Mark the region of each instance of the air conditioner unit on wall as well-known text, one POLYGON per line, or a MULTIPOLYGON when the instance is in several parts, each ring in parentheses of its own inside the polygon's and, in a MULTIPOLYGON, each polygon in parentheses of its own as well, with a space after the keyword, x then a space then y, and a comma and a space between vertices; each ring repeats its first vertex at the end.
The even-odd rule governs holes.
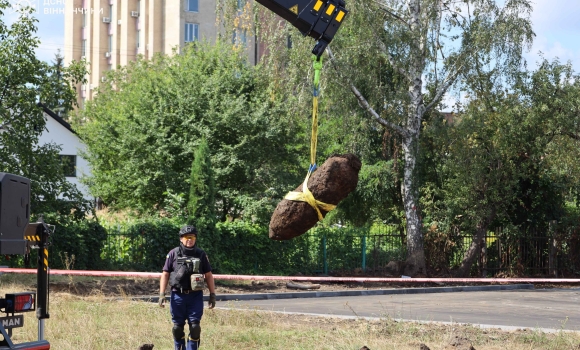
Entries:
POLYGON ((105 57, 109 58, 110 56, 111 58, 111 53, 109 52, 105 52, 105 57))
POLYGON ((131 11, 131 17, 139 17, 139 12, 137 11, 131 11))
POLYGON ((109 17, 103 17, 102 20, 103 23, 111 23, 111 18, 109 17))
POLYGON ((106 77, 104 76, 102 77, 101 78, 101 82, 106 82, 106 77))

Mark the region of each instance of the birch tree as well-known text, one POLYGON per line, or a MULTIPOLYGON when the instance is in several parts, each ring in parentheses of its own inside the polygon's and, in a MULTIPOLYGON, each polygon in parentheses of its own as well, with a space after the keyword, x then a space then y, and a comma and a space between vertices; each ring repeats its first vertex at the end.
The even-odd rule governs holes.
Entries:
POLYGON ((332 45, 336 53, 329 49, 328 53, 337 71, 355 96, 359 106, 377 123, 400 136, 403 156, 403 177, 401 188, 406 218, 407 254, 405 273, 411 275, 426 273, 422 226, 418 195, 419 184, 416 175, 420 136, 424 117, 428 112, 441 107, 443 99, 452 91, 457 91, 466 80, 492 72, 499 73, 502 78, 495 83, 507 82, 511 73, 519 70, 523 63, 522 52, 530 46, 534 35, 529 18, 532 10, 531 2, 524 0, 508 0, 501 6, 493 0, 442 1, 437 0, 369 0, 349 3, 351 13, 345 29, 338 35, 332 45), (396 84, 388 84, 372 75, 378 62, 395 70, 396 84), (375 81, 375 86, 369 85, 369 81, 375 81))

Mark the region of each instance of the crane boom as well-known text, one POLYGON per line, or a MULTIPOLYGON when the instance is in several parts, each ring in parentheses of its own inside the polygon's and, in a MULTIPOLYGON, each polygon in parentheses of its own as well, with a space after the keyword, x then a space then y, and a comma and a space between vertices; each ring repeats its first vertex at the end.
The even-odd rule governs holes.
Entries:
POLYGON ((327 46, 332 40, 339 28, 348 12, 345 8, 345 2, 342 0, 258 0, 256 1, 286 20, 300 31, 303 35, 312 37, 318 41, 312 51, 317 57, 321 56, 327 46))

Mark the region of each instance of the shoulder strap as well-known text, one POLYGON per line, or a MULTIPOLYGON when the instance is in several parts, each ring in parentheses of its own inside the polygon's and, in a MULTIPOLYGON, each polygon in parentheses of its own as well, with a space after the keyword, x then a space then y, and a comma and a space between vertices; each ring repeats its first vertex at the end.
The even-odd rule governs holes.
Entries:
POLYGON ((178 246, 171 250, 173 251, 171 252, 175 252, 176 256, 178 257, 183 256, 183 252, 181 251, 181 247, 178 246))
POLYGON ((181 255, 183 255, 183 252, 180 246, 177 247, 173 249, 176 251, 176 254, 181 255))

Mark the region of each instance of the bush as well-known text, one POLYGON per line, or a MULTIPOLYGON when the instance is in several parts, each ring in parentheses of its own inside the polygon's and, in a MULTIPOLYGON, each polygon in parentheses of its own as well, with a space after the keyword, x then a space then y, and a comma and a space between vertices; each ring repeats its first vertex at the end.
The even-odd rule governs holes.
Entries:
POLYGON ((264 274, 269 275, 288 274, 300 271, 300 267, 291 257, 297 245, 293 242, 280 242, 270 240, 268 236, 268 228, 241 221, 236 221, 227 223, 219 223, 216 227, 220 240, 212 247, 212 251, 208 251, 215 267, 220 273, 231 274, 264 274))
MULTIPOLYGON (((307 235, 288 241, 278 242, 269 239, 267 227, 241 221, 233 222, 219 223, 213 228, 206 228, 200 231, 198 238, 198 246, 206 251, 215 273, 226 274, 259 274, 286 275, 298 272, 313 272, 319 264, 313 262, 317 257, 316 239, 307 235)), ((112 270, 161 271, 167 253, 179 244, 178 232, 181 225, 170 219, 162 218, 149 218, 140 220, 121 223, 108 223, 107 228, 109 233, 101 255, 112 270)))
POLYGON ((101 256, 108 262, 109 268, 116 270, 162 271, 161 270, 168 252, 179 244, 179 240, 178 234, 180 226, 169 219, 146 219, 144 220, 113 224, 108 224, 108 238, 103 248, 101 256))
POLYGON ((101 259, 100 252, 107 237, 107 231, 95 220, 72 221, 65 217, 55 218, 52 221, 50 217, 45 219, 46 222, 55 225, 55 230, 50 239, 51 243, 49 250, 49 266, 56 269, 100 270, 106 267, 105 262, 101 259))
MULTIPOLYGON (((54 232, 49 239, 50 243, 49 250, 49 267, 56 269, 98 270, 106 268, 108 264, 100 257, 100 252, 107 237, 107 232, 97 221, 92 219, 77 221, 73 220, 71 217, 58 215, 47 215, 43 220, 47 223, 55 226, 54 232)), ((0 264, 12 267, 36 267, 37 257, 37 250, 33 249, 30 253, 30 263, 26 265, 23 256, 14 255, 0 257, 0 264)))

